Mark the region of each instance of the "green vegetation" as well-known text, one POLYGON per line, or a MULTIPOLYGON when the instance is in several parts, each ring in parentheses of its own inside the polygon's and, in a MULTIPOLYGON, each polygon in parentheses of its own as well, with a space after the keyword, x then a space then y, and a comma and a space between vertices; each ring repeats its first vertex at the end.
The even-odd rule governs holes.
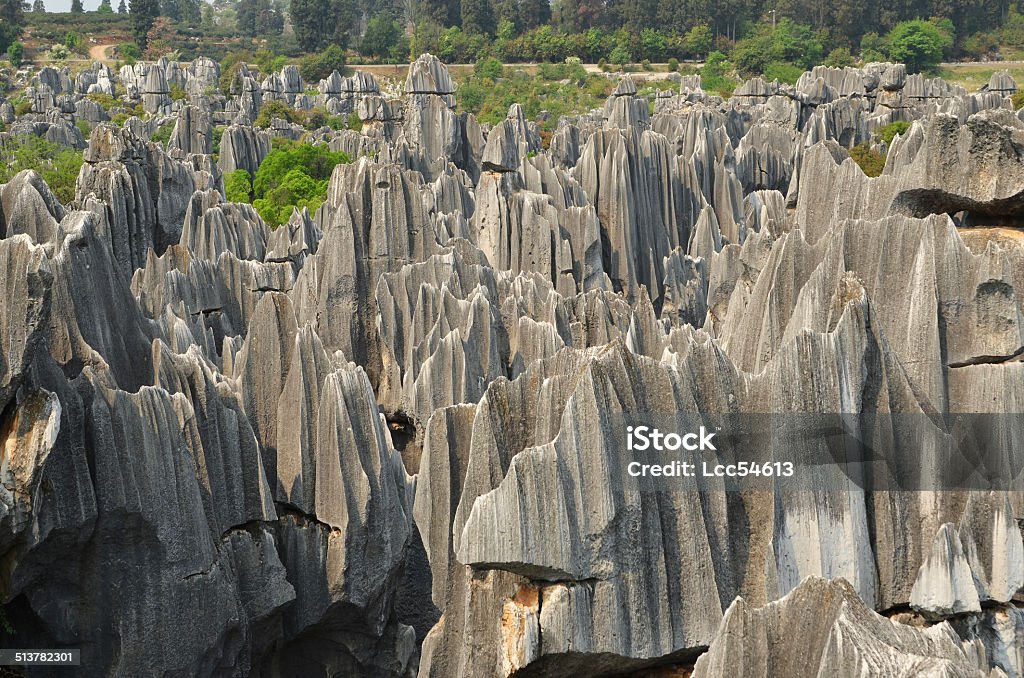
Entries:
POLYGON ((173 121, 171 122, 167 122, 159 126, 155 132, 151 135, 151 139, 154 143, 158 142, 166 145, 169 141, 175 125, 173 121))
POLYGON ((303 58, 299 65, 300 73, 304 80, 310 83, 316 83, 320 80, 328 77, 332 72, 336 70, 343 75, 347 73, 345 52, 337 45, 330 45, 320 53, 307 56, 303 58))
POLYGON ((824 61, 824 65, 834 68, 841 68, 855 66, 856 60, 848 47, 839 47, 830 52, 824 61))
POLYGON ((142 58, 142 51, 139 46, 139 45, 133 42, 119 44, 116 49, 119 56, 129 65, 134 64, 138 59, 142 58))
MULTIPOLYGON (((326 198, 329 177, 337 164, 351 162, 346 153, 330 151, 326 146, 298 143, 275 139, 275 147, 262 162, 253 179, 251 188, 252 204, 264 220, 273 227, 286 222, 290 216, 293 207, 307 208, 313 213, 326 198)), ((244 194, 248 178, 232 172, 231 189, 225 182, 225 189, 229 200, 234 200, 244 194)))
POLYGON ((225 199, 229 202, 251 202, 252 198, 252 187, 251 178, 249 172, 243 169, 239 169, 229 173, 224 176, 225 193, 225 199))
POLYGON ((57 198, 64 204, 70 203, 75 197, 75 185, 83 160, 83 152, 56 144, 39 137, 25 135, 13 137, 4 145, 2 153, 3 161, 0 165, 0 183, 8 182, 18 173, 26 169, 33 169, 41 175, 57 198))
POLYGON ((932 69, 942 61, 944 50, 952 46, 953 42, 952 36, 945 32, 935 22, 917 19, 897 24, 888 35, 889 55, 892 59, 905 63, 909 72, 913 73, 932 69))
POLYGON ((541 124, 542 133, 551 133, 557 125, 559 116, 574 114, 602 106, 614 86, 614 81, 602 76, 588 74, 580 64, 540 64, 536 76, 530 76, 523 70, 512 68, 502 68, 500 63, 482 63, 479 71, 464 80, 459 87, 456 98, 460 109, 475 114, 481 122, 495 124, 506 118, 509 107, 514 103, 521 104, 528 118, 534 119, 544 110, 550 114, 541 124), (495 72, 501 72, 500 77, 493 77, 495 72))
POLYGON ((738 84, 736 80, 728 76, 733 67, 721 51, 714 51, 709 54, 700 74, 703 89, 709 92, 716 93, 723 97, 730 97, 738 84))
POLYGON ((9 60, 13 66, 18 67, 21 65, 24 57, 24 45, 20 42, 17 41, 10 44, 7 49, 7 55, 9 60))
POLYGON ((850 149, 849 153, 851 158, 857 163, 865 174, 870 177, 876 177, 882 174, 885 164, 885 156, 871 148, 869 144, 865 142, 850 149))
POLYGON ((902 135, 906 133, 910 127, 910 123, 905 121, 897 121, 883 126, 878 129, 876 134, 878 138, 888 144, 890 144, 897 134, 902 135))
MULTIPOLYGON (((753 35, 737 43, 732 53, 733 60, 738 71, 744 75, 769 75, 767 71, 774 66, 775 76, 792 74, 794 66, 800 72, 822 62, 824 49, 821 39, 810 27, 784 18, 774 28, 766 24, 758 27, 753 35)), ((787 83, 796 81, 786 78, 787 83)))

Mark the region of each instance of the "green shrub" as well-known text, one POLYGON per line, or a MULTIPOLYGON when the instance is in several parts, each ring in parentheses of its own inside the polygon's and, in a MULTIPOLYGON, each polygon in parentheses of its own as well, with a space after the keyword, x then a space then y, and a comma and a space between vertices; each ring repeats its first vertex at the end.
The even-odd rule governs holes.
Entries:
POLYGON ((89 122, 83 119, 79 118, 75 123, 76 127, 81 133, 87 141, 91 135, 92 127, 89 122))
POLYGON ((32 112, 32 103, 29 101, 19 101, 14 105, 14 109, 16 116, 20 116, 28 114, 32 112))
POLYGON ((669 72, 679 72, 679 61, 674 56, 668 60, 667 65, 669 72))
POLYGON ((131 42, 126 42, 118 45, 116 50, 118 55, 127 63, 130 65, 142 57, 142 51, 138 44, 131 42))
POLYGON ((327 77, 336 70, 343 75, 347 74, 345 54, 339 45, 332 44, 320 53, 309 55, 302 59, 299 65, 300 74, 306 82, 315 83, 327 77))
POLYGON ((764 78, 768 80, 776 80, 788 84, 795 84, 803 72, 803 69, 790 63, 780 62, 773 62, 766 66, 763 73, 764 78))
POLYGON ((220 62, 221 72, 218 84, 221 93, 227 96, 233 93, 239 93, 240 85, 239 71, 242 66, 248 66, 253 57, 247 50, 237 50, 228 53, 220 62))
POLYGON ((265 101, 261 106, 259 113, 253 124, 258 127, 269 128, 274 118, 279 118, 291 123, 297 122, 297 112, 286 103, 280 100, 265 101))
POLYGON ((117 101, 112 95, 105 93, 97 92, 88 94, 87 97, 100 105, 104 110, 108 110, 118 104, 117 101))
POLYGON ((702 80, 702 87, 705 91, 716 93, 724 98, 729 98, 738 84, 736 80, 729 76, 731 65, 724 54, 720 51, 713 51, 708 56, 700 72, 702 80))
POLYGON ((843 47, 839 47, 831 51, 825 59, 824 65, 835 68, 840 68, 853 66, 855 61, 849 48, 843 47))
POLYGON ((537 74, 539 78, 550 81, 557 81, 569 79, 578 82, 584 82, 587 77, 587 72, 580 63, 542 63, 538 65, 537 74))
POLYGON ((168 143, 176 123, 172 121, 161 124, 151 136, 151 141, 155 143, 159 142, 165 145, 168 143))
POLYGON ((185 91, 181 86, 176 83, 170 85, 170 89, 169 94, 170 98, 174 101, 180 101, 186 99, 187 95, 185 91))
POLYGON ((885 157, 878 152, 872 149, 868 143, 863 143, 850 149, 849 153, 852 158, 867 176, 874 177, 881 175, 885 165, 885 157))
POLYGON ((7 50, 7 55, 9 60, 13 66, 18 67, 22 64, 24 56, 24 45, 20 42, 17 41, 10 44, 7 50))
POLYGON ((897 134, 902 135, 906 133, 910 127, 910 123, 905 121, 895 121, 879 128, 876 133, 876 137, 888 144, 890 144, 897 134))
POLYGON ((229 173, 224 176, 225 198, 228 202, 243 203, 251 202, 252 198, 252 186, 249 172, 243 169, 239 169, 229 173))
POLYGON ((458 86, 457 97, 458 104, 465 110, 475 114, 479 113, 488 95, 487 87, 478 80, 474 78, 467 80, 458 86))
POLYGON ((1011 100, 1015 110, 1020 110, 1024 105, 1024 90, 1020 90, 1012 95, 1011 100))
POLYGON ((474 74, 479 77, 495 80, 499 79, 502 75, 503 69, 503 65, 500 60, 494 57, 485 57, 476 61, 474 68, 474 74))
POLYGON ((224 131, 227 128, 223 126, 218 126, 213 128, 212 133, 212 153, 215 155, 219 155, 219 150, 224 131))
POLYGON ((362 121, 357 112, 354 111, 349 114, 347 121, 347 128, 351 130, 362 130, 362 121))
POLYGON ((9 138, 3 148, 3 161, 0 165, 0 183, 6 183, 19 172, 26 169, 33 169, 39 173, 57 198, 65 205, 75 199, 75 186, 83 160, 83 152, 56 144, 39 137, 25 135, 9 138))

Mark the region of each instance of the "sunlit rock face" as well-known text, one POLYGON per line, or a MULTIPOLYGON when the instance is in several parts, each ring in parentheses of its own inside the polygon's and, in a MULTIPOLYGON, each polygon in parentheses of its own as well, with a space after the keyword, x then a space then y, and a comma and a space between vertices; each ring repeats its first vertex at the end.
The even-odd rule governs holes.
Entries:
MULTIPOLYGON (((1008 102, 1017 85, 1002 72, 978 95, 890 64, 807 71, 793 87, 754 78, 726 102, 705 92, 697 75, 649 100, 625 77, 600 109, 560 120, 550 136, 515 103, 493 128, 457 110, 458 87, 437 57, 422 55, 398 84, 360 73, 305 83, 294 65, 266 75, 242 66, 224 94, 212 59, 92 68, 75 76, 49 67, 32 77, 32 113, 0 109, 16 128, 86 149, 74 201, 62 205, 38 173, 25 170, 0 189, 0 436, 0 594, 14 647, 81 647, 84 676, 751 676, 1019 676, 1024 674, 1024 491, 1024 291, 1024 126, 1008 102), (729 446, 722 421, 798 422, 784 442, 788 453, 821 460, 816 422, 829 415, 875 447, 878 463, 858 475, 834 473, 835 463, 798 465, 796 478, 681 477, 653 485, 629 471, 638 454, 623 444, 626 422, 647 416, 681 427, 697 421, 729 446), (311 131, 308 138, 353 158, 333 170, 323 204, 271 229, 252 206, 225 201, 224 173, 257 171, 276 141, 305 132, 284 121, 254 127, 263 104, 358 117, 357 129, 311 131), (88 93, 112 94, 153 114, 118 127, 104 122, 88 93), (847 150, 865 142, 887 156, 880 176, 866 177, 847 150), (876 141, 875 131, 894 120, 910 124, 891 144, 876 141), (86 141, 66 115, 98 122, 86 141), (983 428, 964 428, 962 414, 986 417, 983 428), (151 140, 160 125, 171 126, 167 142, 151 140)), ((763 454, 769 438, 749 438, 742 454, 763 454)))

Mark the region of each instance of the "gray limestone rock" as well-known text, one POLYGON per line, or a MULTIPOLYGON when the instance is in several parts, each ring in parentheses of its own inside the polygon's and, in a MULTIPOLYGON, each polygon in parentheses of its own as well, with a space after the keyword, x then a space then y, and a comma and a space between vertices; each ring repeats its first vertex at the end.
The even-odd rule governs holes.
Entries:
POLYGON ((218 166, 224 174, 238 170, 246 170, 251 176, 255 175, 257 169, 271 149, 271 137, 269 133, 246 126, 232 125, 224 130, 221 140, 218 166))
POLYGON ((830 582, 810 577, 785 598, 760 608, 738 598, 727 610, 717 637, 706 654, 697 660, 694 676, 701 678, 729 673, 747 677, 783 675, 795 676, 923 675, 927 674, 984 677, 990 675, 987 666, 980 666, 974 648, 962 643, 949 625, 944 624, 926 629, 912 628, 886 619, 866 607, 848 582, 841 580, 830 582))
POLYGON ((742 675, 757 676, 1019 676, 1024 669, 1024 541, 1021 536, 1024 346, 1024 250, 1017 226, 1024 211, 1024 123, 1012 110, 1013 78, 997 72, 979 94, 891 63, 810 70, 793 86, 752 78, 727 101, 703 92, 699 76, 675 77, 680 89, 642 98, 630 76, 620 78, 604 107, 572 118, 530 120, 517 103, 493 129, 455 108, 456 81, 437 57, 422 55, 402 79, 333 73, 309 91, 294 65, 264 75, 239 64, 229 97, 219 93, 220 67, 209 58, 70 70, 51 68, 14 74, 34 111, 17 117, 10 102, 0 103, 9 138, 27 134, 86 151, 73 205, 62 206, 36 171, 21 172, 0 189, 0 254, 6 294, 0 304, 0 558, 4 564, 2 614, 14 629, 11 647, 79 647, 89 675, 424 676, 742 675), (651 415, 676 428, 779 417, 747 442, 718 427, 714 462, 733 452, 800 460, 830 448, 801 416, 831 417, 879 455, 861 474, 835 475, 835 464, 800 463, 797 479, 681 478, 655 488, 626 470, 639 456, 622 444, 625 421, 651 415), (250 205, 223 203, 224 172, 257 170, 276 137, 303 137, 354 159, 334 169, 323 205, 270 230, 250 205), (356 130, 308 129, 275 118, 264 131, 253 127, 264 100, 361 120, 356 130), (867 177, 847 150, 864 142, 887 156, 881 176, 867 177), (113 128, 102 120, 141 104, 149 113, 113 128), (879 128, 899 120, 911 126, 888 144, 875 139, 879 128), (173 120, 167 152, 146 140, 173 120), (108 112, 89 93, 123 94, 108 112), (96 124, 87 148, 75 120, 96 124), (217 159, 212 155, 215 126, 224 127, 217 159))

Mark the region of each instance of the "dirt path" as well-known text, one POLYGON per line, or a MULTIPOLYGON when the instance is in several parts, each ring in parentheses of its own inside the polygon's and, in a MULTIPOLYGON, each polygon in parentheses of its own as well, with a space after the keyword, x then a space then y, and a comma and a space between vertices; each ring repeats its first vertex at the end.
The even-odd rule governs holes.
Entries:
POLYGON ((97 45, 93 45, 89 50, 89 56, 92 61, 103 61, 107 60, 106 53, 108 49, 117 46, 114 44, 101 44, 97 45))

